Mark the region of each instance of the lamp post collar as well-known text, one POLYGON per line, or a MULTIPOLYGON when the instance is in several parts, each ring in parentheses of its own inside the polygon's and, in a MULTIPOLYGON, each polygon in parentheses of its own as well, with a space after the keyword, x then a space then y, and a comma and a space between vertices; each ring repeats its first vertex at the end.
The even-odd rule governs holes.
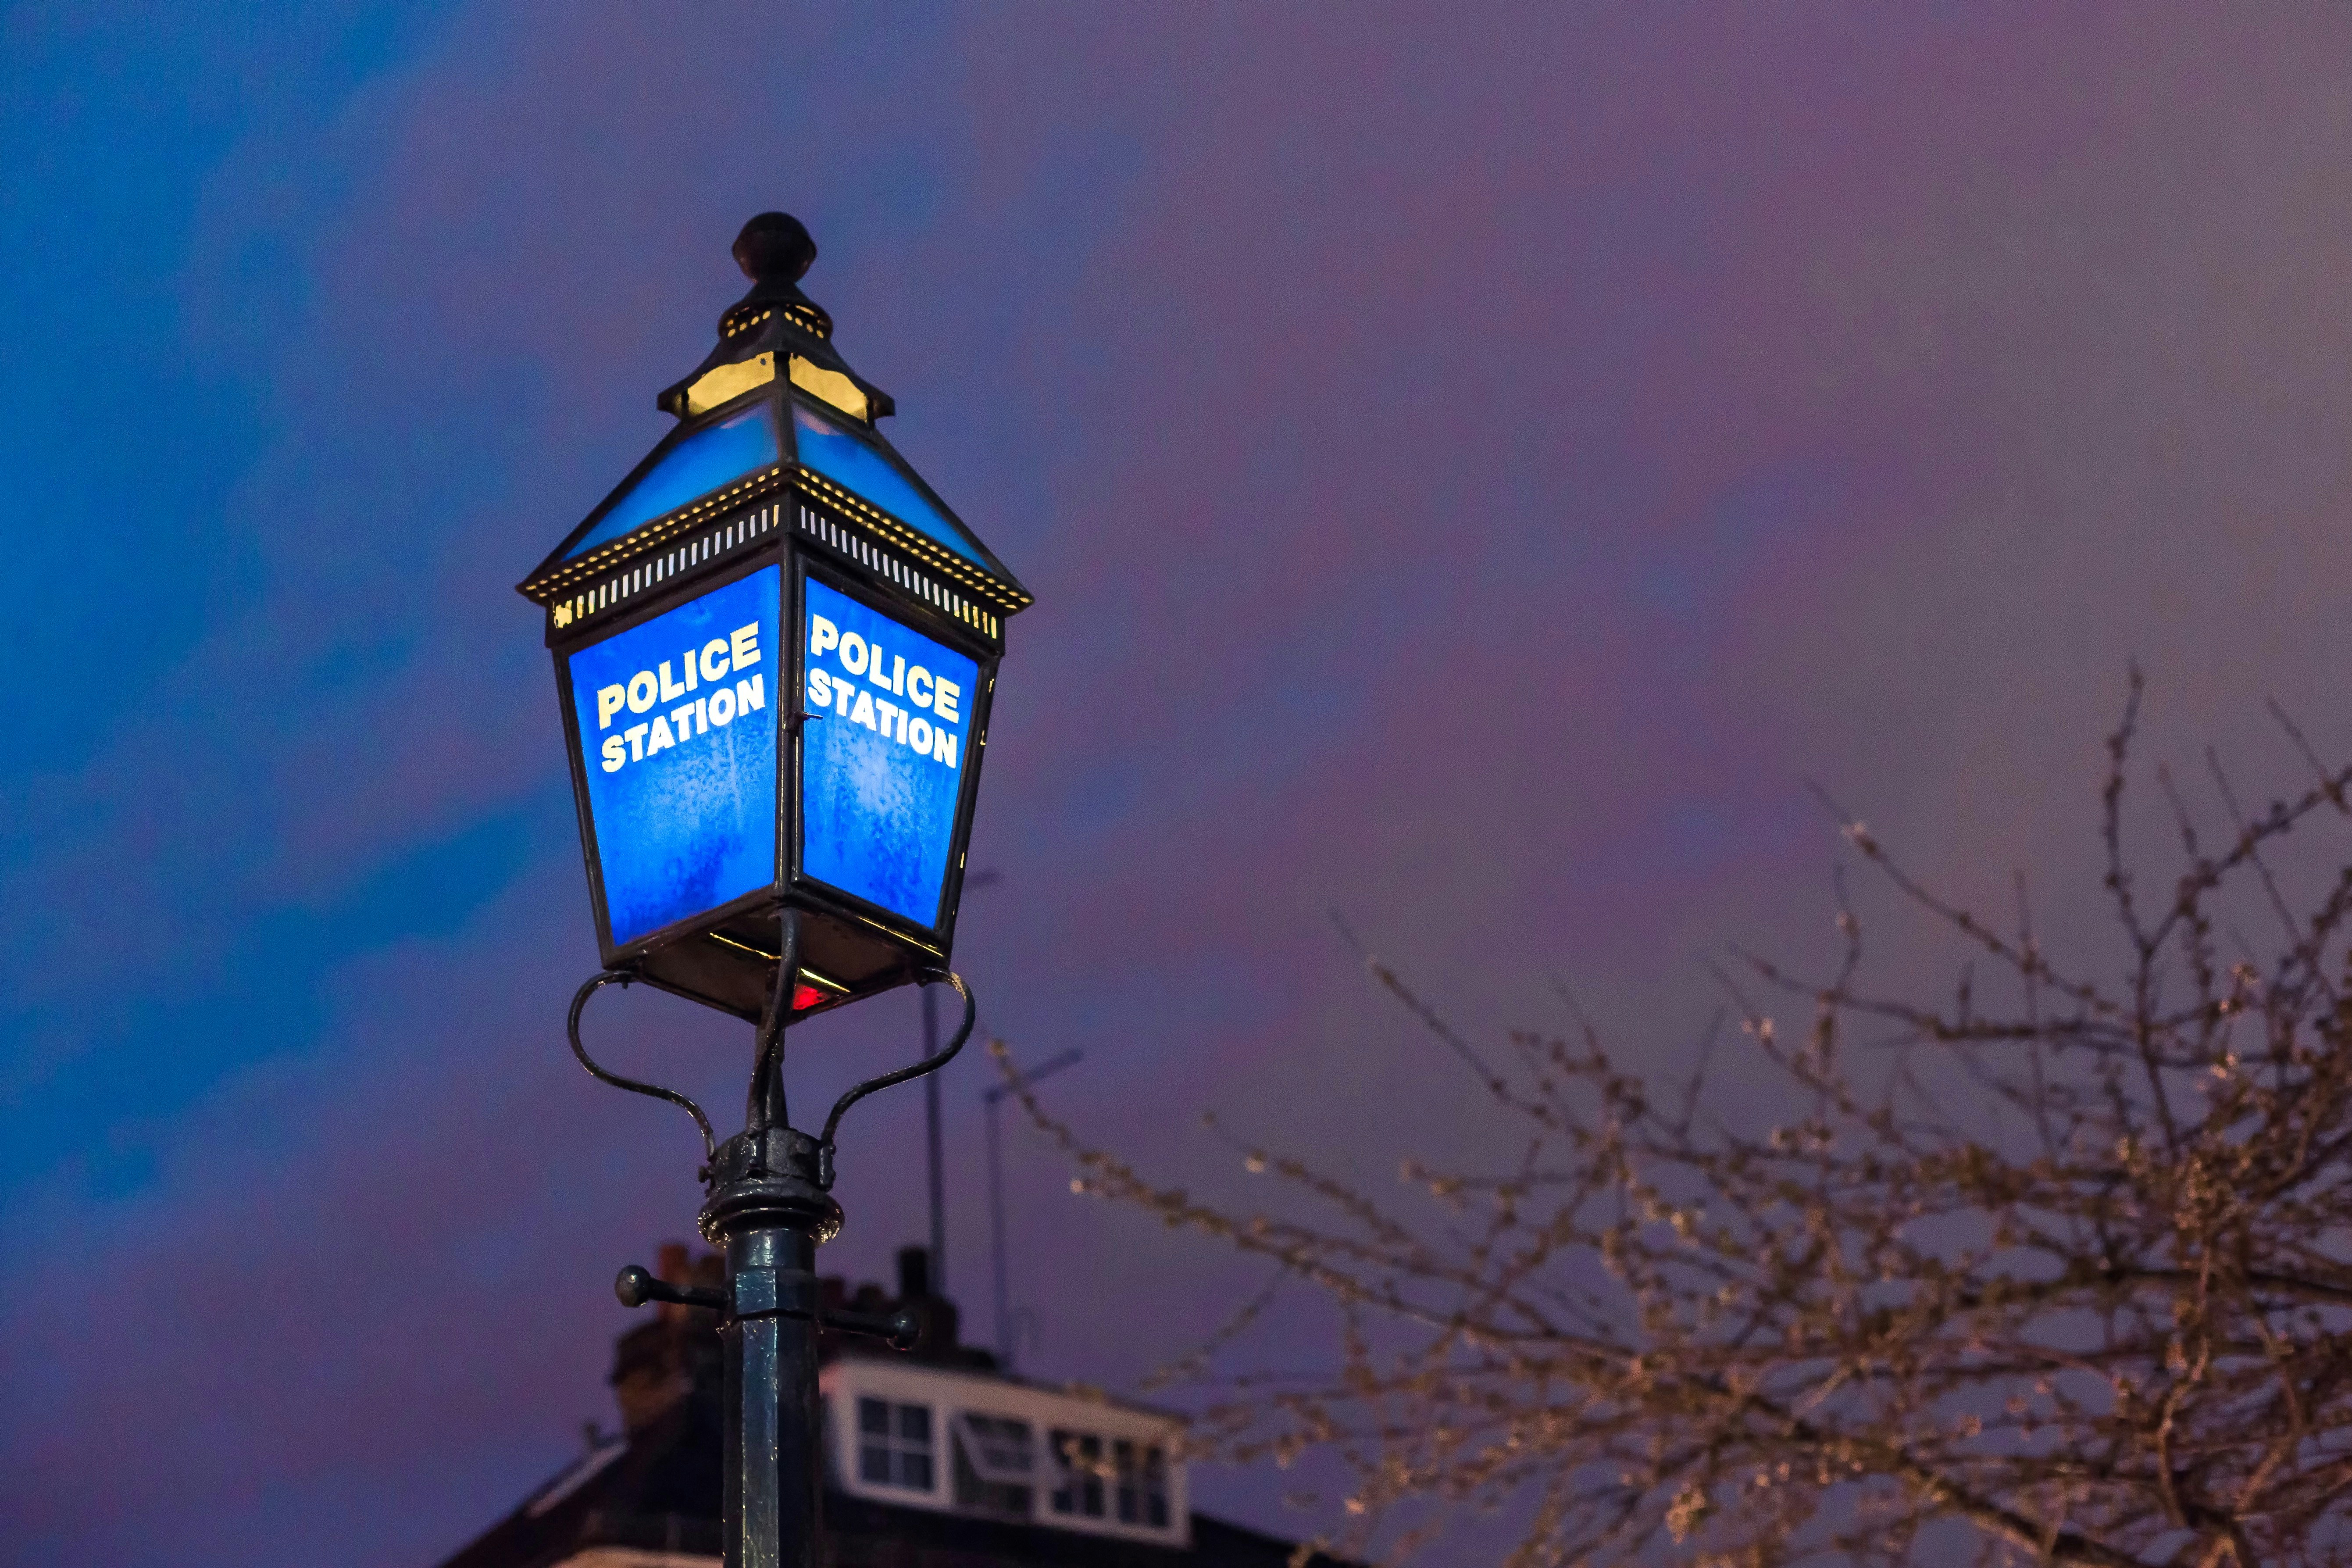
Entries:
POLYGON ((817 1246, 837 1235, 844 1218, 838 1204, 817 1184, 818 1148, 815 1140, 803 1132, 779 1126, 740 1133, 723 1142, 708 1166, 707 1196, 698 1225, 708 1241, 719 1246, 729 1236, 752 1229, 781 1226, 805 1232, 817 1246))

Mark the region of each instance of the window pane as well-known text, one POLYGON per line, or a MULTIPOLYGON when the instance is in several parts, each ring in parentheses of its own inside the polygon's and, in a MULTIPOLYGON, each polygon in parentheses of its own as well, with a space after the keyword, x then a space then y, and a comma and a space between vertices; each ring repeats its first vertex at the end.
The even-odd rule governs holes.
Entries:
POLYGON ((877 450, 796 402, 792 405, 800 463, 833 480, 953 552, 985 568, 986 563, 974 543, 877 450))
POLYGON ((1055 1511, 1067 1514, 1076 1510, 1074 1435, 1065 1430, 1056 1429, 1050 1434, 1050 1454, 1057 1483, 1050 1499, 1055 1511))
POLYGON ((1165 1528, 1169 1522, 1170 1510, 1167 1490, 1167 1469, 1163 1452, 1157 1446, 1146 1449, 1143 1480, 1146 1508, 1146 1522, 1156 1528, 1165 1528))
POLYGON ((927 1405, 907 1405, 898 1407, 898 1426, 900 1438, 928 1447, 930 1439, 930 1411, 927 1405))
POLYGON ((929 1491, 932 1486, 932 1462, 929 1452, 908 1452, 900 1454, 900 1472, 899 1484, 909 1489, 929 1491))
POLYGON ((889 1430, 889 1418, 888 1406, 883 1401, 862 1397, 858 1402, 859 1426, 861 1432, 877 1435, 887 1435, 889 1430))
POLYGON ((1028 1425, 1010 1418, 959 1413, 948 1422, 952 1446, 951 1479, 954 1500, 959 1507, 1008 1519, 1027 1520, 1033 1517, 1034 1489, 1024 1483, 1034 1468, 1028 1425))
POLYGON ((721 423, 705 428, 681 441, 648 473, 616 500, 605 516, 570 550, 569 559, 625 534, 654 518, 678 508, 754 470, 776 465, 781 461, 771 409, 764 400, 721 423))
POLYGON ((860 1446, 859 1479, 865 1482, 886 1485, 891 1482, 891 1454, 886 1447, 860 1446))
POLYGON ((980 1479, 1004 1485, 1020 1485, 1035 1471, 1032 1432, 1027 1424, 1014 1419, 963 1413, 955 1419, 958 1444, 980 1479))
POLYGON ((1095 1436, 1082 1437, 1077 1446, 1081 1465, 1079 1511, 1087 1517, 1102 1518, 1106 1510, 1106 1488, 1102 1473, 1104 1448, 1102 1438, 1095 1436))

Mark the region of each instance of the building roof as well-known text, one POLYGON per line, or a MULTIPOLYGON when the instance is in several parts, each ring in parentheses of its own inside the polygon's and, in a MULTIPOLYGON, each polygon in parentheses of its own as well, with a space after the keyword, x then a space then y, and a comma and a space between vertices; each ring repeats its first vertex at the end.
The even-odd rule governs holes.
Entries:
MULTIPOLYGON (((719 1347, 709 1314, 666 1307, 657 1317, 620 1337, 612 1377, 626 1429, 617 1436, 592 1435, 587 1449, 491 1527, 442 1563, 439 1568, 548 1568, 614 1552, 619 1560, 717 1558, 720 1553, 723 1418, 719 1347)), ((905 1506, 885 1500, 834 1474, 825 1488, 826 1560, 832 1568, 1285 1568, 1295 1543, 1195 1512, 1189 1513, 1189 1530, 1158 1542, 1112 1525, 1000 1519, 940 1505, 905 1506)), ((967 1398, 993 1384, 1026 1404, 1052 1392, 1003 1374, 988 1353, 958 1343, 953 1304, 929 1292, 919 1248, 902 1257, 900 1295, 887 1305, 920 1308, 929 1331, 912 1356, 892 1360, 918 1383, 934 1383, 951 1398, 967 1398)), ((718 1258, 691 1259, 679 1247, 664 1249, 661 1272, 674 1283, 710 1283, 718 1258)), ((869 1286, 853 1296, 828 1280, 827 1300, 872 1309, 883 1293, 869 1286)), ((1113 1404, 1122 1425, 1166 1414, 1113 1404)), ((1073 1410, 1103 1409, 1102 1401, 1070 1401, 1073 1410)))

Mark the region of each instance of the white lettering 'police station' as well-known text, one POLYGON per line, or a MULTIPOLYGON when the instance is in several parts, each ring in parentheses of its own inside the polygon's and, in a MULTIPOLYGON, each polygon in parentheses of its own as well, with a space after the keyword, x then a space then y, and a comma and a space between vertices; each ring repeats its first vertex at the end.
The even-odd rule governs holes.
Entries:
POLYGON ((656 669, 637 671, 626 683, 604 686, 596 694, 599 731, 610 731, 624 714, 642 714, 662 704, 667 711, 606 735, 600 747, 602 770, 609 773, 730 724, 737 717, 765 707, 764 672, 726 683, 728 676, 740 674, 761 660, 756 621, 682 653, 683 680, 674 678, 671 660, 662 660, 656 669))
POLYGON ((824 616, 810 616, 808 701, 813 713, 831 713, 954 769, 959 762, 960 736, 952 726, 961 726, 961 686, 868 642, 856 632, 844 634, 824 616), (816 659, 830 651, 851 677, 864 676, 863 684, 814 667, 816 659), (887 699, 902 697, 911 709, 887 699), (877 698, 867 686, 887 695, 877 698))

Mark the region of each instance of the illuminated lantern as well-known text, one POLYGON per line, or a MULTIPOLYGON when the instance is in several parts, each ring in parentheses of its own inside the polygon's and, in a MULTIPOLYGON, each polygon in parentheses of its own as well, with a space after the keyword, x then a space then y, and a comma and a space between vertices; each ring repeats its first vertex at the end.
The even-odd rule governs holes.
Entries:
POLYGON ((753 289, 719 319, 718 347, 657 403, 680 422, 519 588, 546 613, 603 962, 665 989, 756 1020, 772 985, 783 909, 800 910, 800 1014, 888 988, 949 961, 1005 617, 1028 605, 1031 596, 876 429, 894 405, 834 350, 831 318, 797 288, 816 249, 797 220, 772 212, 747 223, 733 249, 753 289))

